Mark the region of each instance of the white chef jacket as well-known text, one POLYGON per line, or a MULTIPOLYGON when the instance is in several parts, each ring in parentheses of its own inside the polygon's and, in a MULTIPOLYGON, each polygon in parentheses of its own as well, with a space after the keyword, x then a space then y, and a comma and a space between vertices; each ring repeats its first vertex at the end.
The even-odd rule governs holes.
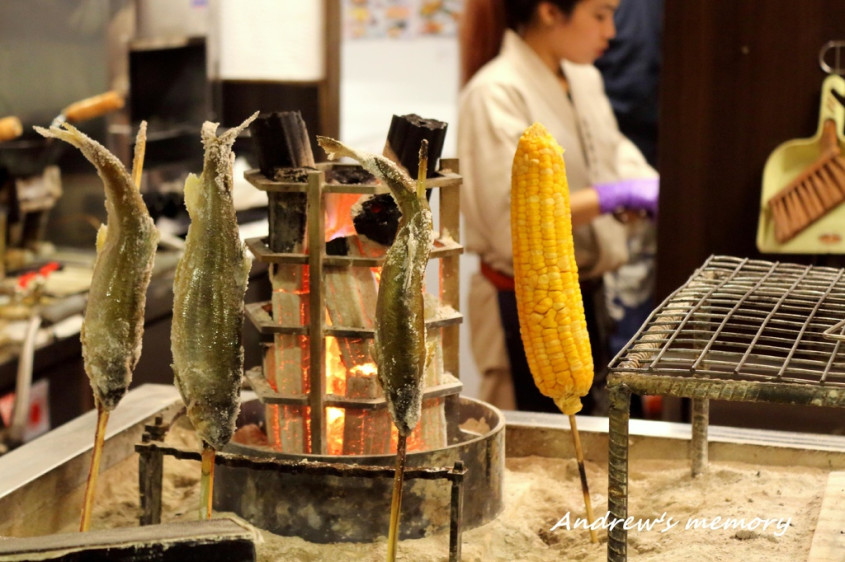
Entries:
MULTIPOLYGON (((570 90, 568 97, 557 78, 526 43, 512 30, 507 29, 499 55, 480 70, 461 92, 459 104, 458 151, 463 182, 461 201, 465 227, 465 246, 491 267, 510 276, 513 272, 512 241, 510 227, 510 171, 519 137, 534 122, 542 123, 563 148, 569 187, 572 192, 600 183, 626 178, 655 176, 656 172, 648 164, 638 149, 619 130, 599 72, 594 66, 561 62, 570 90)), ((574 230, 575 255, 581 279, 597 278, 625 263, 628 258, 625 227, 611 216, 604 215, 574 230)), ((470 290, 469 316, 474 353, 480 372, 508 367, 494 287, 485 278, 475 275, 470 290)))

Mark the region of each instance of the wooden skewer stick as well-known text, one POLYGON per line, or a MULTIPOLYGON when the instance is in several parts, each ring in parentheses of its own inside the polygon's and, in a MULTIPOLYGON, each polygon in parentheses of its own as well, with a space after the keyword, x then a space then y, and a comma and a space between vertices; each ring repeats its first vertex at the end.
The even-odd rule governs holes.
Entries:
POLYGON ((215 459, 215 449, 207 443, 203 442, 203 449, 201 455, 201 474, 200 505, 199 516, 200 520, 211 519, 212 512, 213 486, 215 459))
POLYGON ((132 178, 136 188, 140 190, 142 177, 143 167, 145 156, 146 134, 147 125, 146 121, 142 121, 140 125, 139 131, 136 137, 136 144, 134 154, 132 172, 132 178))
POLYGON ((598 542, 596 530, 591 527, 594 521, 594 517, 591 502, 582 449, 579 434, 577 429, 576 420, 574 415, 568 415, 575 451, 576 459, 579 471, 587 518, 590 526, 590 535, 592 544, 598 542))
POLYGON ((406 446, 407 436, 400 434, 398 438, 395 473, 391 509, 389 528, 387 562, 395 562, 397 548, 403 484, 406 458, 406 446))
POLYGON ((94 445, 86 484, 80 526, 80 531, 85 532, 89 530, 92 510, 103 447, 106 429, 109 417, 109 412, 97 399, 97 420, 94 445))

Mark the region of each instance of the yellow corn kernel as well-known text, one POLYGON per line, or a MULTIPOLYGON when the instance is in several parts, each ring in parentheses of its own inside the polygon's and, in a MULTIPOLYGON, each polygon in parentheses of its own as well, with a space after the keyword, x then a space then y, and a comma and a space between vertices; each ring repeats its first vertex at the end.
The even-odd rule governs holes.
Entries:
POLYGON ((525 131, 520 139, 512 167, 511 216, 514 261, 515 288, 521 333, 529 366, 536 384, 541 393, 552 398, 564 414, 572 415, 581 409, 581 398, 589 391, 593 378, 593 362, 574 254, 569 193, 561 147, 541 124, 535 123, 525 131))

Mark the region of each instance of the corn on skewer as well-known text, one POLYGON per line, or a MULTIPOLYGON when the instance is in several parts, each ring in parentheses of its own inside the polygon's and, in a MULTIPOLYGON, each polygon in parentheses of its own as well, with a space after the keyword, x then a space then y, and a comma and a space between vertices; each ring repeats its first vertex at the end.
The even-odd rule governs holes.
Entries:
MULTIPOLYGON (((515 288, 520 328, 527 360, 536 385, 541 393, 552 398, 563 413, 569 416, 588 519, 593 522, 592 510, 580 442, 574 416, 581 408, 581 397, 588 393, 593 380, 593 363, 574 253, 569 193, 561 147, 541 124, 535 123, 525 131, 519 142, 512 167, 511 218, 515 288)), ((591 541, 597 542, 595 531, 591 529, 591 541)))

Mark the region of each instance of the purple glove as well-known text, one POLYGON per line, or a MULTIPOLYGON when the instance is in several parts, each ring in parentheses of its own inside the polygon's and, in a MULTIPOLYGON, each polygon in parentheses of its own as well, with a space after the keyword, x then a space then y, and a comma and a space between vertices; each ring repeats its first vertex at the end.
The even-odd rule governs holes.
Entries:
POLYGON ((610 213, 622 210, 638 210, 645 211, 650 217, 657 217, 659 178, 637 178, 610 183, 595 185, 594 188, 597 192, 601 213, 610 213))

